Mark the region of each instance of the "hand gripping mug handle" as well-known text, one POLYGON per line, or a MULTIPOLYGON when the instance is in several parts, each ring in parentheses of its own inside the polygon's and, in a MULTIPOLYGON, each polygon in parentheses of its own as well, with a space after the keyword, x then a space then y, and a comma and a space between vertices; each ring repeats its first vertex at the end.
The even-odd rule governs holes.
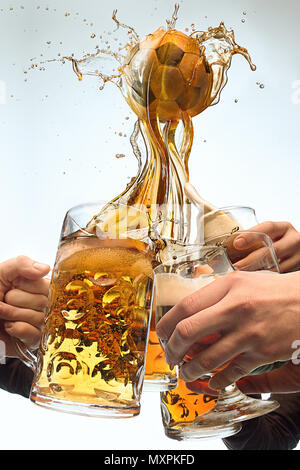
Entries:
MULTIPOLYGON (((37 349, 33 350, 31 350, 25 346, 25 345, 22 341, 17 338, 13 338, 16 351, 18 355, 18 356, 25 365, 30 368, 35 372, 37 367, 37 359, 38 361, 37 353, 37 349)), ((52 270, 50 270, 48 274, 43 278, 45 278, 51 280, 52 270)))

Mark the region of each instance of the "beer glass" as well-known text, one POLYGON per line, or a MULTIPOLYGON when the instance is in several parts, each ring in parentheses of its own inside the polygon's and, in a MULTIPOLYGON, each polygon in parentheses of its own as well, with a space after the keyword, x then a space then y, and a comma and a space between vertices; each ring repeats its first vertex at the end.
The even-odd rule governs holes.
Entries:
MULTIPOLYGON (((155 305, 153 304, 152 310, 148 344, 146 361, 146 365, 143 391, 161 391, 172 390, 177 386, 178 380, 178 366, 171 369, 165 359, 164 351, 156 333, 156 318, 155 305)), ((182 238, 178 237, 173 239, 162 237, 165 247, 160 249, 159 256, 160 263, 166 257, 174 255, 184 247, 187 247, 190 243, 192 247, 199 243, 203 242, 203 228, 199 222, 203 215, 203 207, 191 204, 189 211, 189 230, 186 225, 182 233, 182 238)), ((162 209, 161 224, 167 224, 171 221, 165 215, 162 209)), ((177 224, 179 227, 182 221, 178 220, 177 224)), ((157 230, 162 230, 159 224, 157 230)))
POLYGON ((65 216, 50 286, 50 290, 41 343, 37 353, 25 349, 19 340, 16 345, 24 360, 35 372, 30 397, 34 403, 52 409, 85 415, 109 417, 131 417, 139 414, 152 299, 154 250, 152 241, 149 237, 149 226, 146 214, 134 207, 118 204, 104 205, 98 216, 101 205, 95 203, 81 205, 70 209, 65 216))
MULTIPOLYGON (((206 263, 209 269, 205 273, 203 263, 199 264, 199 257, 200 253, 195 252, 193 253, 188 253, 155 268, 155 298, 158 320, 171 308, 183 298, 212 282, 217 278, 225 275, 232 271, 231 265, 225 270, 219 259, 211 258, 206 263)), ((262 415, 274 410, 280 405, 275 401, 269 401, 254 399, 243 394, 238 388, 235 383, 219 391, 217 403, 210 411, 195 417, 192 424, 189 424, 184 430, 187 435, 192 434, 195 427, 195 434, 199 433, 205 436, 207 432, 210 433, 230 424, 238 423, 245 420, 262 415)), ((189 352, 184 359, 185 362, 191 360, 194 356, 215 342, 221 337, 218 333, 204 338, 199 339, 193 348, 193 353, 189 352)), ((174 423, 171 423, 167 428, 166 434, 174 432, 174 423)), ((219 247, 207 246, 206 248, 221 248, 219 247)), ((219 370, 226 366, 228 362, 218 369, 219 370)), ((212 376, 215 371, 207 375, 212 376)))
POLYGON ((220 246, 224 247, 231 262, 237 270, 250 271, 270 270, 280 272, 279 262, 276 255, 271 238, 266 233, 243 230, 232 233, 226 233, 206 239, 205 245, 216 246, 220 246), (242 246, 238 246, 236 242, 240 241, 242 240, 244 244, 242 246))
MULTIPOLYGON (((155 292, 154 297, 154 303, 156 307, 157 321, 174 305, 184 297, 205 285, 210 280, 209 276, 212 272, 215 276, 234 271, 223 247, 207 247, 194 245, 182 247, 180 253, 161 264, 154 269, 155 292), (203 278, 199 277, 202 272, 203 278)), ((240 429, 239 425, 228 422, 221 425, 215 424, 208 426, 194 426, 195 418, 213 409, 216 404, 216 398, 208 395, 196 394, 188 390, 183 380, 179 378, 177 388, 161 392, 160 397, 162 420, 166 436, 173 439, 180 440, 219 437, 227 437, 237 433, 240 429)))

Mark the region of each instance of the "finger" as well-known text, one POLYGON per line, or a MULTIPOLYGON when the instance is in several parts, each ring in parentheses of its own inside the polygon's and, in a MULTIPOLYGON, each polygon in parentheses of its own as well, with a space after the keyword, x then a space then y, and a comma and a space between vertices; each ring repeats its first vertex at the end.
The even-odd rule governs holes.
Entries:
POLYGON ((300 268, 300 258, 299 254, 295 254, 295 255, 291 257, 280 262, 280 269, 281 273, 286 273, 299 270, 300 268))
POLYGON ((239 261, 234 262, 234 267, 239 270, 250 271, 256 271, 264 269, 269 269, 278 263, 274 254, 269 247, 262 247, 255 250, 249 254, 242 255, 239 261))
POLYGON ((44 310, 47 305, 47 297, 43 295, 39 294, 33 294, 17 289, 12 289, 5 294, 4 301, 11 306, 23 308, 27 308, 35 310, 40 311, 44 310))
POLYGON ((23 278, 17 278, 13 283, 13 287, 20 290, 25 291, 29 293, 36 294, 40 294, 46 296, 48 296, 50 283, 50 280, 45 278, 37 280, 30 280, 23 278))
POLYGON ((245 377, 238 381, 237 384, 241 391, 248 394, 253 393, 288 393, 299 392, 300 388, 300 373, 299 366, 295 365, 291 362, 289 362, 280 368, 267 373, 245 377))
POLYGON ((42 327, 44 320, 44 314, 40 311, 30 309, 22 308, 15 307, 5 303, 0 302, 0 319, 13 322, 19 321, 28 323, 38 328, 42 327))
POLYGON ((230 334, 216 341, 211 345, 207 347, 180 368, 180 378, 187 382, 192 382, 200 377, 208 374, 209 372, 214 371, 222 366, 231 359, 238 355, 244 347, 247 347, 247 344, 241 344, 241 340, 237 334, 230 334))
POLYGON ((35 280, 45 275, 49 272, 50 268, 47 264, 39 263, 25 256, 19 256, 6 261, 0 264, 0 280, 5 286, 9 286, 17 277, 25 277, 26 279, 35 280))
POLYGON ((5 331, 12 337, 17 338, 23 342, 28 348, 37 348, 40 342, 41 336, 41 331, 37 328, 27 323, 21 322, 5 322, 4 327, 5 331))
POLYGON ((286 258, 298 251, 299 242, 298 237, 295 237, 295 233, 294 231, 290 231, 286 233, 286 234, 283 238, 275 242, 274 243, 274 249, 278 258, 280 259, 282 258, 286 258))
POLYGON ((274 241, 279 239, 291 228, 291 224, 287 222, 277 222, 268 221, 261 223, 247 230, 248 231, 261 232, 267 234, 274 241))
POLYGON ((238 380, 245 376, 250 375, 248 374, 263 363, 259 362, 249 354, 245 353, 240 355, 235 359, 227 366, 219 372, 216 373, 209 382, 209 386, 214 389, 219 390, 224 388, 234 383, 238 380))
MULTIPOLYGON (((188 353, 196 342, 199 350, 204 342, 204 347, 207 348, 207 344, 211 344, 211 342, 215 342, 219 337, 218 333, 225 330, 228 326, 229 310, 229 302, 227 298, 219 302, 215 305, 181 321, 176 326, 165 347, 165 357, 167 362, 172 366, 180 363, 188 353), (228 313, 228 315, 224 315, 224 311, 228 313), (200 339, 201 337, 203 342, 201 343, 200 339)), ((201 374, 191 379, 192 380, 198 378, 201 374)))
POLYGON ((183 320, 190 317, 196 313, 204 310, 217 303, 226 296, 230 288, 229 275, 227 275, 216 279, 211 283, 202 288, 190 295, 184 298, 166 313, 159 321, 156 326, 156 331, 159 338, 164 341, 168 340, 172 333, 175 329, 177 324, 183 320))
POLYGON ((186 387, 193 392, 198 394, 202 394, 209 395, 215 397, 219 394, 216 390, 210 388, 208 384, 208 380, 204 380, 198 379, 196 381, 190 382, 185 383, 186 387))

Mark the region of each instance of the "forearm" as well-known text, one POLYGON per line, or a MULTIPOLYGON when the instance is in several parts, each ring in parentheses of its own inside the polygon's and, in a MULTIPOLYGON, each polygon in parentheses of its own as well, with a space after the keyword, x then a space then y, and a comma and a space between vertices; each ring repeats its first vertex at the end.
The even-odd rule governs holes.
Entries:
POLYGON ((18 359, 7 359, 6 364, 0 365, 0 388, 8 392, 21 395, 28 398, 30 393, 30 390, 33 378, 33 372, 18 359))

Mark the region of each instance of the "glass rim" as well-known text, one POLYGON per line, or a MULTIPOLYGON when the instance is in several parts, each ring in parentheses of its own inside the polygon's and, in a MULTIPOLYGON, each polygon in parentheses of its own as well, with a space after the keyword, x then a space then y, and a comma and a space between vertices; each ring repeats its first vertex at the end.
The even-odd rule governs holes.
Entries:
MULTIPOLYGON (((184 254, 178 255, 177 254, 175 259, 174 257, 175 255, 171 256, 164 261, 158 264, 153 270, 155 272, 159 267, 164 266, 169 266, 173 264, 176 264, 188 256, 199 253, 199 251, 202 251, 209 254, 210 253, 214 254, 219 252, 225 255, 228 262, 231 266, 231 263, 226 250, 224 247, 220 246, 209 246, 202 244, 196 244, 194 245, 187 245, 187 247, 191 247, 191 250, 184 254)), ((197 260, 201 262, 201 259, 197 260)))
POLYGON ((210 241, 218 238, 225 237, 237 236, 246 233, 258 235, 267 240, 267 242, 268 246, 273 248, 273 243, 271 237, 267 234, 263 232, 249 230, 245 229, 247 230, 239 230, 232 232, 226 232, 222 234, 210 237, 208 237, 205 241, 205 246, 210 241))
POLYGON ((255 214, 256 216, 256 212, 254 208, 250 206, 245 206, 234 205, 230 206, 227 206, 214 209, 204 214, 203 213, 203 217, 208 217, 206 216, 211 215, 220 211, 228 212, 232 210, 243 209, 249 210, 255 214))
MULTIPOLYGON (((213 277, 217 279, 219 277, 224 276, 231 273, 236 271, 233 266, 233 269, 230 271, 226 271, 222 272, 205 274, 206 273, 201 273, 194 278, 187 278, 186 276, 186 279, 191 279, 208 278, 213 277)), ((160 264, 153 269, 154 275, 156 276, 159 274, 163 274, 179 276, 185 278, 184 276, 180 276, 180 274, 175 272, 171 273, 157 273, 156 271, 158 267, 164 266, 164 264, 160 264)))
MULTIPOLYGON (((131 238, 137 240, 143 240, 149 237, 150 233, 156 233, 156 238, 160 238, 156 232, 156 225, 150 221, 147 215, 147 211, 133 205, 122 202, 110 202, 98 200, 86 202, 70 207, 65 214, 63 227, 68 220, 86 237, 103 239, 98 233, 91 233, 87 228, 93 221, 97 231, 98 224, 101 223, 101 214, 105 215, 118 209, 119 208, 127 208, 129 211, 124 213, 124 221, 128 216, 128 220, 134 220, 135 215, 138 223, 129 225, 122 231, 122 235, 119 234, 119 228, 115 229, 118 234, 116 237, 109 237, 103 236, 103 238, 109 238, 118 239, 131 238), (82 213, 86 210, 87 215, 86 221, 83 225, 80 220, 82 213), (93 208, 96 208, 90 214, 89 211, 93 208), (130 211, 132 208, 132 214, 130 211)), ((114 226, 117 227, 122 227, 122 216, 120 219, 116 219, 114 226)), ((100 229, 101 235, 110 233, 104 229, 103 233, 100 229)))

